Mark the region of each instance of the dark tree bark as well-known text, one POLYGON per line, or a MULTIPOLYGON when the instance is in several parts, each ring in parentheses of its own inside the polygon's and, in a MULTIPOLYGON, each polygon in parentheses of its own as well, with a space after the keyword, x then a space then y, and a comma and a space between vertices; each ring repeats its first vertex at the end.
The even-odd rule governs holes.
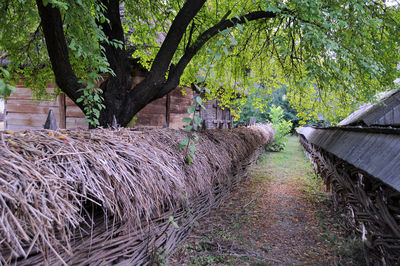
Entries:
MULTIPOLYGON (((192 45, 188 46, 176 67, 171 70, 166 81, 165 77, 169 70, 171 61, 187 28, 207 0, 187 0, 176 16, 158 53, 146 78, 132 89, 132 82, 130 72, 130 61, 129 56, 125 50, 106 43, 101 44, 105 49, 105 53, 111 68, 115 74, 100 85, 103 91, 104 105, 107 107, 100 112, 100 126, 107 127, 112 124, 114 115, 120 126, 126 126, 135 114, 152 101, 165 95, 178 86, 184 70, 190 61, 203 45, 221 30, 254 20, 271 18, 276 17, 274 13, 261 11, 249 13, 238 18, 227 19, 228 14, 217 24, 202 33, 192 45)), ((41 0, 36 0, 48 51, 55 76, 57 85, 75 102, 81 95, 79 91, 82 87, 73 71, 69 61, 67 45, 64 34, 60 11, 50 5, 44 6, 41 0)), ((109 40, 116 40, 124 42, 124 35, 120 17, 118 0, 100 0, 108 9, 104 15, 110 22, 100 24, 109 40)), ((78 103, 79 107, 84 110, 82 103, 78 103)))
MULTIPOLYGON (((53 8, 49 3, 47 6, 43 6, 42 0, 36 0, 37 5, 40 17, 41 17, 41 23, 46 42, 48 52, 57 84, 62 91, 76 103, 77 100, 81 95, 78 90, 83 86, 77 81, 79 81, 72 69, 69 59, 67 45, 63 29, 63 25, 60 12, 57 8, 53 8)), ((84 106, 81 102, 76 104, 83 110, 84 106)))
MULTIPOLYGON (((124 103, 126 101, 128 92, 131 88, 132 82, 130 71, 130 65, 129 56, 125 50, 106 43, 101 44, 105 49, 105 53, 111 69, 115 72, 115 76, 110 76, 106 81, 102 83, 100 87, 103 91, 103 95, 105 108, 101 111, 99 120, 100 126, 108 127, 112 125, 114 115, 119 125, 126 126, 126 124, 121 123, 121 109, 125 108, 124 103)), ((109 19, 109 23, 103 23, 101 25, 105 34, 109 40, 117 40, 124 44, 124 34, 120 18, 119 1, 115 0, 100 0, 106 6, 107 10, 104 16, 109 19)))
MULTIPOLYGON (((163 97, 166 93, 162 95, 159 94, 160 90, 165 84, 165 77, 174 54, 188 26, 207 0, 187 0, 173 21, 165 39, 160 49, 155 58, 147 77, 132 90, 129 93, 124 105, 125 107, 118 121, 123 126, 129 123, 132 117, 151 101, 163 97)), ((178 85, 179 81, 174 86, 178 85)))

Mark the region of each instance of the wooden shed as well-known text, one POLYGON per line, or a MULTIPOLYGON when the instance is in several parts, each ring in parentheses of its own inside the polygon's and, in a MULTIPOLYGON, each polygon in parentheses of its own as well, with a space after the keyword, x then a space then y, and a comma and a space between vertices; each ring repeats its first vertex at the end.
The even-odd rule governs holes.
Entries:
MULTIPOLYGON (((33 100, 32 91, 21 84, 16 86, 16 91, 9 96, 5 104, 5 129, 15 131, 29 129, 42 129, 50 108, 54 112, 57 122, 58 127, 71 129, 74 128, 88 128, 88 124, 85 121, 85 116, 78 106, 69 98, 64 93, 57 96, 52 100, 37 101, 33 100)), ((178 129, 184 126, 182 118, 188 116, 188 107, 192 105, 197 95, 195 91, 188 87, 180 88, 178 87, 167 95, 150 103, 137 114, 135 119, 134 126, 158 127, 156 128, 167 127, 178 129)), ((205 103, 206 110, 202 109, 199 110, 200 116, 203 120, 202 129, 222 128, 231 128, 233 124, 231 114, 228 108, 221 109, 216 99, 205 103)), ((133 79, 134 85, 141 81, 144 77, 137 76, 133 79)), ((47 90, 51 94, 54 90, 54 84, 49 84, 47 90)))
POLYGON ((217 129, 226 128, 232 128, 233 126, 233 122, 231 113, 229 108, 225 107, 226 108, 222 108, 219 104, 218 100, 211 100, 204 103, 204 105, 206 109, 200 108, 199 113, 200 111, 200 116, 202 119, 202 128, 205 129, 214 129, 219 128, 217 129))
MULTIPOLYGON (((32 92, 30 88, 26 88, 23 84, 18 84, 16 87, 16 91, 9 96, 5 104, 5 129, 10 130, 41 129, 45 123, 49 110, 53 110, 56 117, 58 126, 61 128, 87 128, 88 126, 84 119, 84 114, 65 94, 61 94, 54 98, 54 100, 49 100, 37 101, 33 100, 32 92)), ((54 84, 49 84, 46 90, 50 93, 53 93, 55 88, 54 84)))
MULTIPOLYGON (((21 83, 16 85, 16 91, 9 96, 5 105, 5 129, 12 130, 39 129, 43 127, 50 109, 53 111, 56 117, 58 127, 71 129, 74 128, 88 128, 88 123, 85 122, 85 116, 78 106, 69 98, 64 93, 53 98, 55 100, 35 101, 31 89, 27 88, 21 83)), ((178 87, 165 96, 150 103, 138 113, 134 119, 134 126, 159 127, 168 127, 178 129, 183 127, 182 118, 188 116, 187 110, 194 102, 195 97, 199 94, 193 89, 188 87, 178 87)), ((203 121, 203 129, 221 128, 229 128, 233 126, 230 110, 226 108, 222 109, 219 105, 217 100, 212 100, 205 103, 206 110, 202 109, 198 111, 203 121)), ((147 70, 140 65, 136 60, 131 61, 132 89, 146 77, 147 70)), ((55 84, 48 84, 47 89, 48 93, 53 93, 55 88, 55 84)))

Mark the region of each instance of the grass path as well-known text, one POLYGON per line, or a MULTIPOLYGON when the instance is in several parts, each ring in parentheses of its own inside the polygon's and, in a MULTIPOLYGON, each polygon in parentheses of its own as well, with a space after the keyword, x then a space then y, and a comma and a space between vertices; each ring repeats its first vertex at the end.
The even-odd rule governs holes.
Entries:
POLYGON ((307 264, 318 265, 358 265, 360 262, 357 255, 360 249, 359 243, 345 235, 334 217, 327 207, 327 201, 322 190, 322 183, 313 173, 310 163, 304 155, 295 137, 290 137, 286 150, 278 153, 264 153, 250 171, 249 178, 219 209, 212 211, 210 215, 202 219, 193 233, 183 245, 174 252, 167 264, 174 265, 303 265, 307 264))

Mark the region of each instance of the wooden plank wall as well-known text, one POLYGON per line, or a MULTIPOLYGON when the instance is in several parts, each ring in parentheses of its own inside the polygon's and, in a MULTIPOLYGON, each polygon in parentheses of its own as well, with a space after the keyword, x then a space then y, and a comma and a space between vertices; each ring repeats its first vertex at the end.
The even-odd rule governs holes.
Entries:
MULTIPOLYGON (((6 118, 5 129, 12 130, 42 129, 48 113, 51 108, 56 116, 58 127, 67 129, 80 128, 87 129, 88 125, 85 121, 83 112, 80 109, 73 101, 63 94, 60 94, 55 101, 32 101, 32 91, 22 85, 17 85, 15 93, 11 94, 5 106, 6 118)), ((137 119, 134 126, 167 127, 178 129, 183 128, 182 118, 189 116, 187 112, 189 106, 193 104, 193 100, 195 95, 193 89, 185 87, 183 88, 178 87, 162 98, 156 100, 149 104, 136 115, 137 119)), ((224 110, 220 109, 216 100, 212 100, 205 103, 206 110, 201 109, 200 115, 204 122, 202 127, 206 129, 217 128, 224 128, 231 127, 232 120, 229 109, 224 110)), ((133 78, 133 87, 138 83, 142 81, 143 76, 137 76, 133 78)), ((54 91, 54 86, 49 85, 48 90, 50 92, 54 91)))
POLYGON ((137 119, 135 125, 136 126, 163 127, 168 127, 176 129, 183 128, 182 118, 188 116, 187 112, 188 108, 193 102, 193 93, 192 89, 187 87, 183 88, 178 87, 171 92, 167 95, 150 103, 144 108, 136 115, 137 119))
POLYGON ((137 119, 135 123, 135 126, 144 126, 149 127, 147 126, 156 127, 163 127, 166 122, 166 97, 164 97, 154 101, 147 105, 136 115, 137 119))
MULTIPOLYGON (((5 111, 6 115, 5 120, 5 124, 6 129, 11 130, 40 129, 42 129, 46 119, 48 113, 51 108, 59 122, 59 110, 58 101, 51 101, 47 100, 38 102, 32 100, 32 91, 22 85, 16 85, 16 91, 10 95, 7 99, 5 106, 5 111)), ((47 89, 50 93, 54 91, 54 86, 50 85, 47 89)))
POLYGON ((178 87, 169 94, 170 103, 169 114, 169 128, 179 129, 183 128, 184 124, 181 119, 189 116, 188 111, 189 106, 193 104, 194 93, 192 89, 187 87, 181 88, 178 87))
MULTIPOLYGON (((8 130, 14 130, 14 131, 30 129, 42 129, 47 117, 49 110, 52 109, 57 119, 57 125, 61 128, 75 128, 79 127, 84 128, 88 128, 88 124, 84 120, 84 114, 70 99, 63 94, 57 96, 55 101, 46 100, 44 101, 34 101, 33 98, 31 89, 27 88, 20 84, 16 86, 16 91, 8 97, 5 106, 5 128, 8 130)), ((50 93, 54 91, 54 85, 50 84, 47 89, 50 93)))
POLYGON ((81 110, 69 97, 65 96, 65 120, 66 128, 70 129, 75 128, 79 128, 88 129, 88 124, 85 120, 85 116, 83 112, 81 110))

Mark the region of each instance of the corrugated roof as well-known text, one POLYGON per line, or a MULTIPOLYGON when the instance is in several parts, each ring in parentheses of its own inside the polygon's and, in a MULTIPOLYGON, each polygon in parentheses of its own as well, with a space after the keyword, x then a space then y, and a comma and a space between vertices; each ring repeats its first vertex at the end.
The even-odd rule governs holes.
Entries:
POLYGON ((317 128, 305 127, 297 130, 298 133, 302 135, 311 143, 336 156, 341 159, 375 177, 400 192, 400 129, 380 130, 373 130, 330 128, 325 129, 317 128))
POLYGON ((400 91, 396 90, 391 91, 381 94, 382 100, 374 104, 364 104, 361 108, 350 115, 340 122, 339 125, 344 126, 359 125, 374 126, 400 126, 400 91))

